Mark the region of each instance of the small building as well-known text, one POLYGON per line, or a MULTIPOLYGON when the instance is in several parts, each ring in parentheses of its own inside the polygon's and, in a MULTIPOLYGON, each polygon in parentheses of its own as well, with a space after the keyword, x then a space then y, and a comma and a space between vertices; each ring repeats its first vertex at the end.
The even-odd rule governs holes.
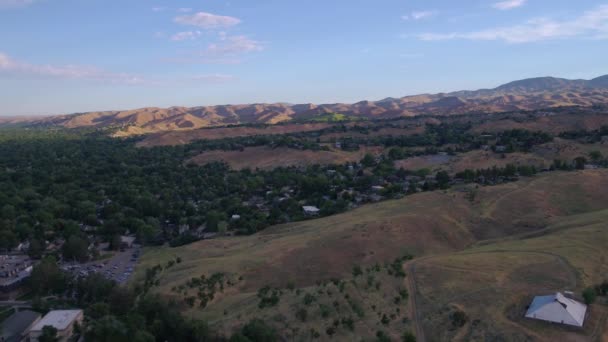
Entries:
POLYGON ((235 214, 231 216, 231 220, 235 221, 240 220, 241 216, 237 214, 235 214))
POLYGON ((33 261, 26 255, 0 255, 0 298, 9 298, 15 295, 25 280, 30 277, 33 266, 33 261))
POLYGON ((0 330, 0 341, 5 342, 18 342, 25 341, 30 329, 40 320, 41 316, 39 313, 28 310, 24 310, 15 313, 6 319, 2 324, 0 330))
POLYGON ((122 236, 120 237, 121 241, 121 248, 132 248, 136 238, 135 236, 122 236))
POLYGON ((314 216, 319 215, 320 209, 314 206, 303 206, 302 208, 305 214, 310 216, 314 216))
POLYGON ((525 317, 540 320, 556 323, 580 327, 583 327, 586 316, 587 306, 573 299, 569 298, 558 292, 558 293, 547 296, 539 296, 535 297, 526 313, 525 317))
POLYGON ((498 153, 506 152, 507 150, 507 146, 502 145, 498 145, 496 146, 495 147, 495 152, 500 152, 498 153))
POLYGON ((29 333, 29 337, 31 341, 38 341, 38 338, 42 335, 42 331, 45 326, 51 326, 57 329, 57 336, 59 341, 62 342, 67 341, 73 334, 74 328, 76 324, 82 324, 84 315, 82 310, 76 309, 78 310, 61 310, 51 311, 46 315, 32 327, 29 333))

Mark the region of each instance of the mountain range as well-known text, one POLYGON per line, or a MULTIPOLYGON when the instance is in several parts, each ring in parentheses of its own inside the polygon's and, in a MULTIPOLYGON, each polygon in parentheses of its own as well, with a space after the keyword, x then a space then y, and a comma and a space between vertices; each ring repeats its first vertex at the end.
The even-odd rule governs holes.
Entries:
MULTIPOLYGON (((363 101, 352 104, 337 103, 331 104, 291 104, 281 103, 158 108, 152 107, 130 110, 93 112, 54 116, 27 120, 28 124, 37 125, 62 126, 67 128, 88 127, 120 127, 119 135, 129 135, 174 130, 186 130, 209 127, 254 123, 273 124, 295 120, 305 121, 329 113, 340 113, 348 117, 371 118, 387 118, 405 116, 430 115, 451 115, 455 114, 531 110, 564 106, 590 106, 600 104, 608 104, 608 74, 591 80, 572 80, 550 77, 531 78, 508 83, 492 89, 408 96, 400 98, 388 98, 378 101, 363 101)), ((12 123, 18 120, 13 119, 4 121, 12 123)))

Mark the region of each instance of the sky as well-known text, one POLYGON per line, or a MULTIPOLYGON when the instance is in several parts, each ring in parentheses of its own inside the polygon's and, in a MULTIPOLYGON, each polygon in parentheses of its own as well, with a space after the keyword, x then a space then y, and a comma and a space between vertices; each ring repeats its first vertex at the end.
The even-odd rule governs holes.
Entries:
POLYGON ((608 0, 219 0, 0 0, 0 116, 59 114, 92 111, 129 109, 152 106, 158 107, 280 102, 297 103, 347 103, 408 95, 494 87, 513 80, 531 77, 549 76, 590 79, 608 73, 608 0))

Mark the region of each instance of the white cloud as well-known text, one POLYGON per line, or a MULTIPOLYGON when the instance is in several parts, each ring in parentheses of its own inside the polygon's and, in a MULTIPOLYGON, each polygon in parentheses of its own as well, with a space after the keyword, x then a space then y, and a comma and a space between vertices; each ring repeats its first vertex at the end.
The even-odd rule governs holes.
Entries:
POLYGON ((162 12, 166 10, 168 8, 164 7, 153 7, 152 10, 154 12, 162 12))
POLYGON ((524 5, 528 1, 526 0, 504 0, 506 1, 501 1, 493 4, 493 7, 500 10, 508 10, 520 7, 524 5))
POLYGON ((94 67, 89 66, 67 65, 62 66, 46 65, 39 65, 18 61, 13 59, 5 53, 0 52, 0 75, 5 75, 23 79, 34 79, 38 80, 53 79, 92 81, 108 84, 143 85, 153 86, 182 84, 194 82, 199 83, 208 83, 212 84, 223 83, 235 80, 235 76, 222 74, 208 74, 204 75, 179 77, 170 79, 164 78, 150 78, 124 73, 118 73, 110 72, 94 67))
POLYGON ((429 18, 436 15, 438 13, 435 11, 425 10, 427 11, 414 11, 407 15, 403 15, 402 18, 404 20, 420 20, 424 19, 429 18))
POLYGON ((30 5, 34 3, 34 0, 0 0, 0 9, 10 8, 21 7, 30 5))
POLYGON ((177 12, 183 13, 187 13, 192 12, 192 8, 179 8, 178 7, 177 12))
POLYGON ((242 54, 260 51, 263 51, 263 44, 257 41, 242 35, 236 36, 228 36, 224 33, 220 33, 220 42, 211 44, 207 47, 203 54, 208 56, 223 57, 234 57, 242 54))
POLYGON ((455 39, 487 41, 496 41, 500 40, 512 43, 524 43, 554 39, 578 38, 599 39, 604 39, 608 38, 608 5, 601 5, 595 9, 585 12, 581 15, 570 20, 564 20, 560 21, 548 18, 537 18, 515 26, 500 27, 477 31, 469 32, 433 33, 425 33, 417 35, 419 39, 428 41, 451 40, 455 39))
POLYGON ((237 25, 242 21, 240 19, 228 16, 221 16, 203 12, 199 12, 191 15, 178 16, 174 20, 176 23, 184 25, 196 26, 205 29, 210 29, 225 28, 237 25))
POLYGON ((171 38, 172 41, 194 40, 198 38, 202 35, 202 32, 197 30, 198 31, 189 31, 179 32, 173 35, 171 38))
POLYGON ((138 76, 124 73, 116 73, 110 72, 94 67, 89 66, 69 65, 58 66, 54 65, 42 65, 32 64, 15 60, 6 54, 0 52, 0 73, 21 77, 40 78, 67 79, 73 79, 90 80, 126 84, 138 84, 145 83, 144 79, 138 76))

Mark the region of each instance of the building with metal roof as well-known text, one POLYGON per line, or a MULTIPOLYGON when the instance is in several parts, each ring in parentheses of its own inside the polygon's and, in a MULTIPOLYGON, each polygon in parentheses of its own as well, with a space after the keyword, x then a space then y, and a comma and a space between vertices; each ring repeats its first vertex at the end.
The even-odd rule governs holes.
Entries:
POLYGON ((556 323, 580 327, 583 327, 586 316, 587 309, 587 305, 581 303, 573 299, 569 298, 558 292, 558 293, 547 296, 539 296, 535 297, 528 310, 526 313, 525 317, 535 319, 556 323))

